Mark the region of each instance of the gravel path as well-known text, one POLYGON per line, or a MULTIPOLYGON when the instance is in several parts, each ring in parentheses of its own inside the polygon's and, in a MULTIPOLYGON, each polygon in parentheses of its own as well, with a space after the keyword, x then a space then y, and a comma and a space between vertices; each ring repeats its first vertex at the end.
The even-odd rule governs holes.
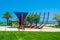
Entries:
MULTIPOLYGON (((50 32, 60 32, 60 28, 56 28, 48 27, 44 27, 41 29, 37 29, 25 28, 25 30, 21 29, 19 31, 39 31, 50 32)), ((8 28, 4 26, 1 27, 0 25, 0 31, 17 31, 19 30, 16 28, 8 28)))

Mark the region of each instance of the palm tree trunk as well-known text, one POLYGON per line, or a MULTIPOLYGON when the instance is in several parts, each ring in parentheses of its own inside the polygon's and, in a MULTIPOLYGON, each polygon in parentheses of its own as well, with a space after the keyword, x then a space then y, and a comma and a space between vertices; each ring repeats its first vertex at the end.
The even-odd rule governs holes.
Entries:
POLYGON ((8 21, 9 19, 7 17, 7 26, 9 24, 8 21))
POLYGON ((32 22, 30 22, 30 27, 32 27, 32 22))
POLYGON ((60 26, 60 21, 58 25, 60 26))
POLYGON ((37 27, 37 23, 36 21, 36 25, 37 27))

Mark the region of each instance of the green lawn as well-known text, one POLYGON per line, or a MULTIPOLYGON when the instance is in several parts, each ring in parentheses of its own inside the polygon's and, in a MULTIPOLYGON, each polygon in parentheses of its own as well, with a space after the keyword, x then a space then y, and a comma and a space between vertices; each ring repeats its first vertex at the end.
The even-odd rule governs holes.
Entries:
POLYGON ((7 24, 0 24, 0 26, 7 26, 7 24))
POLYGON ((60 28, 60 26, 48 26, 48 27, 59 28, 60 28))
POLYGON ((7 32, 0 32, 0 40, 60 40, 60 32, 9 32, 5 31, 7 32))
POLYGON ((55 26, 53 27, 60 28, 60 26, 55 26))

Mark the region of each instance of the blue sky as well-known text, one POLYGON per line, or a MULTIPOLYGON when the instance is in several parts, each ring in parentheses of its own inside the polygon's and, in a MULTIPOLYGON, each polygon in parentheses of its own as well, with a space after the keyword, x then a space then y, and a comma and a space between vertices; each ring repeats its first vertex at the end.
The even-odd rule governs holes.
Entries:
POLYGON ((53 18, 55 13, 56 13, 60 14, 60 0, 0 0, 0 21, 2 22, 6 21, 3 17, 2 19, 3 14, 8 11, 9 12, 13 15, 13 19, 11 20, 16 20, 17 18, 14 13, 14 11, 23 12, 41 12, 41 13, 43 17, 43 13, 46 12, 46 15, 49 11, 50 13, 49 21, 55 21, 51 18, 53 18))

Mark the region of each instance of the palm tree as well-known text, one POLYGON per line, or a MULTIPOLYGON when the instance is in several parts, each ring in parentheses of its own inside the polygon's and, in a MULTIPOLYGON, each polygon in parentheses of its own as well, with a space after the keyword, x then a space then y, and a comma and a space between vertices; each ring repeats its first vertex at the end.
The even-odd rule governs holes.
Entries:
POLYGON ((60 27, 60 14, 55 14, 54 19, 55 19, 59 22, 58 23, 60 27))
POLYGON ((8 12, 7 12, 3 15, 3 19, 4 17, 7 21, 7 25, 10 24, 8 23, 10 18, 12 18, 11 14, 8 12))

